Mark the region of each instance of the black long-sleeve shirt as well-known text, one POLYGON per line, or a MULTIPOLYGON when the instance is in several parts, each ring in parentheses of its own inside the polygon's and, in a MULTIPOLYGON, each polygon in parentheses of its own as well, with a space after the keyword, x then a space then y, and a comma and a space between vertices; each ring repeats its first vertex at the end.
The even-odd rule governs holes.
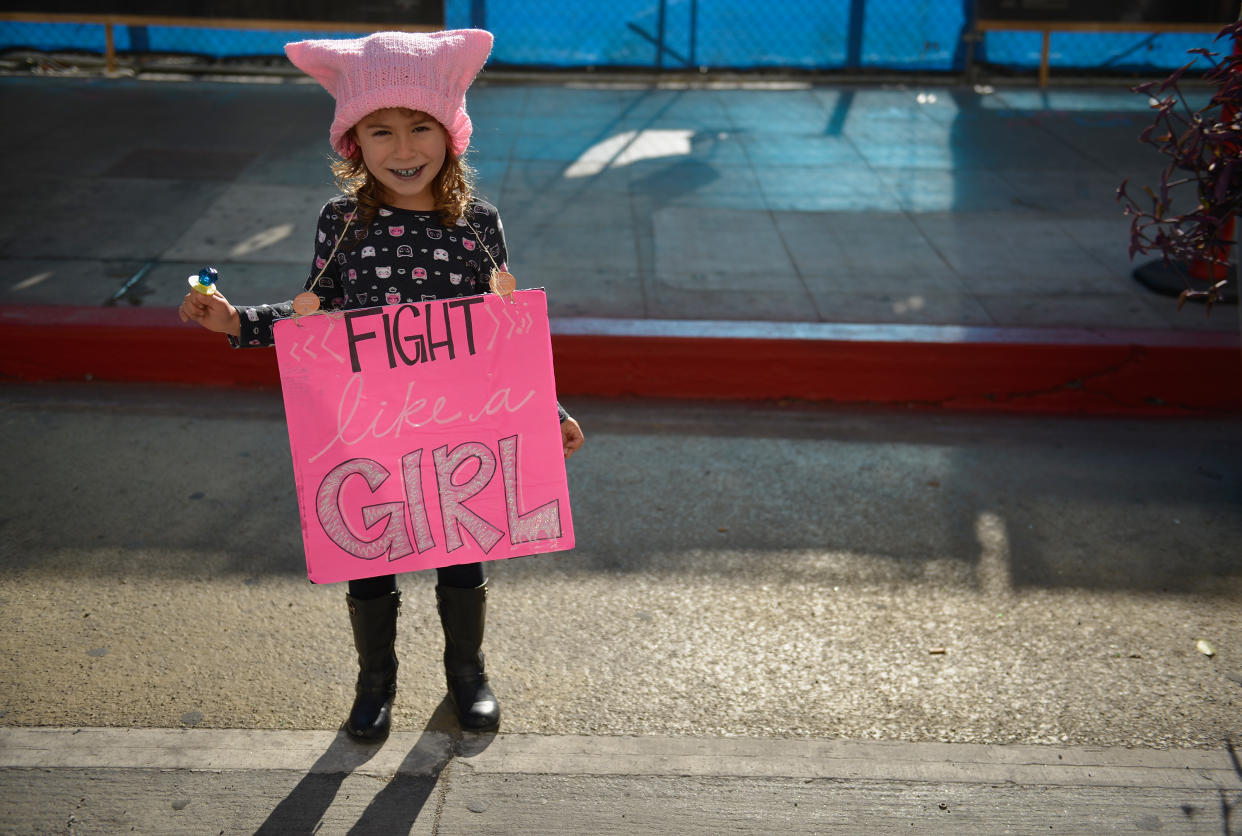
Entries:
MULTIPOLYGON (((500 214, 493 205, 476 199, 455 225, 445 225, 437 212, 417 212, 383 205, 369 226, 362 227, 355 222, 346 227, 347 216, 356 209, 353 201, 341 195, 323 205, 317 224, 314 257, 305 287, 319 297, 321 310, 336 311, 475 295, 489 291, 489 278, 494 266, 506 270, 508 255, 500 214)), ((234 347, 273 346, 273 324, 294 314, 292 299, 276 304, 237 307, 240 320, 240 338, 229 338, 234 347)), ((569 416, 558 403, 559 418, 563 421, 569 416)))

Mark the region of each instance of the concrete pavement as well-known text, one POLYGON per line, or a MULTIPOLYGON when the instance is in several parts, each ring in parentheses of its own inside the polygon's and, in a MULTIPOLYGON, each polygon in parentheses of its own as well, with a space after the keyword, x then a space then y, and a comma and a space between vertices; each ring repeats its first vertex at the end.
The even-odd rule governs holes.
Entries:
MULTIPOLYGON (((1053 89, 838 85, 774 81, 651 85, 614 80, 518 83, 485 74, 471 94, 472 158, 480 174, 480 192, 503 210, 515 268, 526 285, 548 287, 553 317, 1073 327, 1237 332, 1236 313, 1226 308, 1211 318, 1181 313, 1131 280, 1127 223, 1113 197, 1119 182, 1153 183, 1163 158, 1136 140, 1151 118, 1145 99, 1121 87, 1053 89)), ((334 191, 326 163, 330 98, 306 79, 267 77, 256 83, 7 77, 0 80, 14 124, 40 124, 41 131, 7 130, 0 137, 6 160, 2 294, 6 304, 101 305, 119 293, 123 305, 168 306, 178 302, 182 277, 208 261, 227 269, 223 279, 242 303, 281 298, 302 282, 317 209, 334 191)))
POLYGON ((1224 752, 1134 750, 1060 746, 998 746, 755 739, 505 735, 464 740, 439 731, 397 732, 379 750, 353 745, 343 733, 309 732, 85 729, 0 730, 0 773, 11 791, 0 797, 0 820, 9 832, 289 833, 552 834, 888 833, 910 831, 935 834, 1034 832, 1060 834, 1169 832, 1215 834, 1233 832, 1236 798, 1242 790, 1236 761, 1224 752))

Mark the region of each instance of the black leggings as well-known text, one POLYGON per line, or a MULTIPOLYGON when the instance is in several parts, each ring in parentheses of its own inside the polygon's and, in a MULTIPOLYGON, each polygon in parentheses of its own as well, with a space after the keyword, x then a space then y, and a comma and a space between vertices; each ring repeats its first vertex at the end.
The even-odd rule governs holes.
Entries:
MULTIPOLYGON (((477 588, 485 582, 482 562, 450 566, 437 569, 437 580, 439 585, 452 588, 477 588)), ((361 600, 366 600, 381 597, 395 591, 397 587, 395 574, 349 581, 348 595, 361 600)))

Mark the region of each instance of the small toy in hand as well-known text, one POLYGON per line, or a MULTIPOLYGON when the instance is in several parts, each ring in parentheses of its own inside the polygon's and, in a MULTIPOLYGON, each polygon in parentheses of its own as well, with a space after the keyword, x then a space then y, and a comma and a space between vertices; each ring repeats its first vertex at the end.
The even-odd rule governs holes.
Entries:
POLYGON ((218 278, 218 272, 216 268, 212 267, 205 267, 195 276, 191 276, 186 279, 191 288, 199 293, 206 295, 214 295, 217 291, 216 283, 218 278))

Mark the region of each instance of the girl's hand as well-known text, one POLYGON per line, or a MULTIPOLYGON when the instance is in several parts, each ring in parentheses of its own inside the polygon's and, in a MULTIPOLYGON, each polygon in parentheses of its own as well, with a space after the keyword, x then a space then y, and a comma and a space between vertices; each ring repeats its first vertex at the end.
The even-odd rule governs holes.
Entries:
POLYGON ((576 420, 570 417, 560 423, 565 458, 568 459, 584 444, 584 437, 580 426, 576 420))
POLYGON ((240 320, 238 312, 221 293, 206 295, 192 290, 186 294, 178 311, 180 317, 183 322, 194 321, 211 331, 228 334, 235 337, 240 337, 240 320))

